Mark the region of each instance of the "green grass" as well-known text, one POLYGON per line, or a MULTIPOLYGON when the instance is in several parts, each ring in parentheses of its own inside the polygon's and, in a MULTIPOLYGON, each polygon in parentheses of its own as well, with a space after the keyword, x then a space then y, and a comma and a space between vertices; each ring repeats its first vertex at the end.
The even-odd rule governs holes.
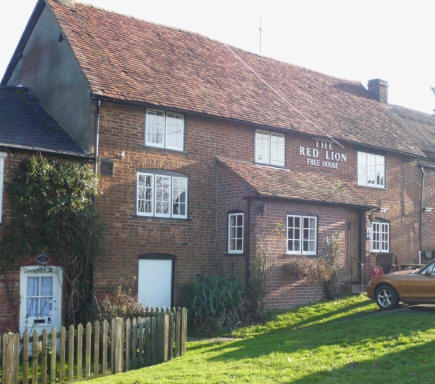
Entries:
POLYGON ((380 312, 375 305, 364 296, 354 296, 343 299, 311 305, 273 315, 266 324, 237 330, 233 334, 238 340, 227 342, 193 342, 188 344, 188 350, 185 356, 160 365, 89 381, 88 384, 179 383, 344 383, 435 383, 435 309, 425 310, 402 310, 391 312, 380 312))

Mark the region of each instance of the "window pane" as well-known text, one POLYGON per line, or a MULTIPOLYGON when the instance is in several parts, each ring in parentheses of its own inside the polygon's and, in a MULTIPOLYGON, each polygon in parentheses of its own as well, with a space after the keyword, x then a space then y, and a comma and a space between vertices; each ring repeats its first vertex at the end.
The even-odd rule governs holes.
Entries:
POLYGON ((378 156, 380 155, 376 156, 376 184, 379 186, 384 186, 385 171, 384 162, 384 156, 378 156))
POLYGON ((237 242, 237 249, 238 251, 242 251, 243 249, 243 241, 242 239, 238 239, 237 242))
POLYGON ((38 316, 38 303, 39 299, 37 298, 27 298, 26 309, 28 318, 29 317, 34 317, 38 316))
POLYGON ((156 206, 155 211, 156 215, 161 216, 169 216, 170 194, 170 176, 166 176, 156 175, 155 178, 155 196, 156 206))
POLYGON ((39 296, 39 277, 28 277, 27 280, 27 296, 39 296))
POLYGON ((146 144, 154 146, 163 147, 164 145, 165 118, 164 113, 160 111, 154 110, 147 110, 146 117, 146 144))
POLYGON ((50 316, 52 311, 52 298, 41 298, 40 301, 40 316, 50 316))
POLYGON ((43 296, 52 296, 53 292, 52 293, 53 285, 53 278, 51 277, 41 277, 41 291, 40 295, 43 296))
POLYGON ((283 135, 276 134, 272 133, 271 136, 271 164, 275 165, 284 166, 285 162, 285 136, 283 135))
POLYGON ((173 177, 172 180, 172 195, 173 211, 173 215, 178 216, 186 216, 187 194, 187 178, 173 177))
POLYGON ((256 157, 256 161, 262 163, 270 163, 270 133, 268 132, 256 131, 256 137, 255 144, 256 146, 255 151, 256 157))
POLYGON ((168 112, 166 115, 166 148, 179 150, 183 150, 184 132, 184 119, 183 115, 168 112))
POLYGON ((141 213, 151 215, 152 213, 153 186, 153 175, 145 174, 138 174, 138 189, 137 194, 138 202, 137 207, 138 205, 138 213, 141 213))

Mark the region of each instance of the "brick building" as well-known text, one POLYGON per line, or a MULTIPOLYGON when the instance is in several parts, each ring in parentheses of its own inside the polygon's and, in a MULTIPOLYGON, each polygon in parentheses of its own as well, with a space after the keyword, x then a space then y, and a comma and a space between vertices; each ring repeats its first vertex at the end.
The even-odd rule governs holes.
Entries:
MULTIPOLYGON (((400 263, 417 263, 421 239, 427 249, 435 249, 435 241, 429 228, 421 231, 420 221, 433 223, 433 212, 421 212, 422 163, 431 164, 431 160, 419 141, 406 130, 404 121, 387 103, 387 84, 381 80, 372 80, 367 89, 360 83, 335 78, 240 50, 195 34, 142 21, 70 1, 40 0, 37 5, 2 81, 5 86, 24 85, 32 91, 50 114, 86 154, 95 159, 100 179, 99 209, 107 225, 108 241, 105 257, 100 260, 95 275, 95 289, 101 293, 136 277, 139 301, 149 305, 167 306, 180 301, 182 289, 198 274, 233 273, 243 281, 247 278, 250 260, 260 251, 266 252, 275 267, 268 281, 267 308, 286 307, 321 299, 321 285, 294 278, 287 274, 285 265, 300 257, 316 259, 328 237, 337 236, 339 247, 339 287, 348 289, 368 278, 368 270, 378 256, 396 254, 400 263)), ((433 179, 425 184, 425 207, 433 206, 433 179)))

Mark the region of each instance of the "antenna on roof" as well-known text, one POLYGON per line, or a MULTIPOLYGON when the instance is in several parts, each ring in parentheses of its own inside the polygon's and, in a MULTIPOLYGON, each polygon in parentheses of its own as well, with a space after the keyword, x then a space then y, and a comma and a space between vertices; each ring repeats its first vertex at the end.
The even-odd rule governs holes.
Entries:
POLYGON ((262 24, 262 19, 260 14, 259 34, 259 54, 262 55, 262 31, 263 33, 262 24))

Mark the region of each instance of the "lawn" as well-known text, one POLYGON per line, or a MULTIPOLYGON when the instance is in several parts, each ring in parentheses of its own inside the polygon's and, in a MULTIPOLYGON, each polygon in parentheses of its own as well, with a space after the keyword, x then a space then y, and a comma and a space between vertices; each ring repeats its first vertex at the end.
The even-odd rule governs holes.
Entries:
POLYGON ((433 383, 435 375, 435 309, 404 309, 391 312, 380 312, 372 301, 363 296, 353 296, 343 299, 306 306, 274 315, 266 324, 237 330, 233 334, 238 340, 223 342, 190 342, 187 353, 184 357, 156 366, 85 382, 89 384, 180 383, 386 383, 433 383))

